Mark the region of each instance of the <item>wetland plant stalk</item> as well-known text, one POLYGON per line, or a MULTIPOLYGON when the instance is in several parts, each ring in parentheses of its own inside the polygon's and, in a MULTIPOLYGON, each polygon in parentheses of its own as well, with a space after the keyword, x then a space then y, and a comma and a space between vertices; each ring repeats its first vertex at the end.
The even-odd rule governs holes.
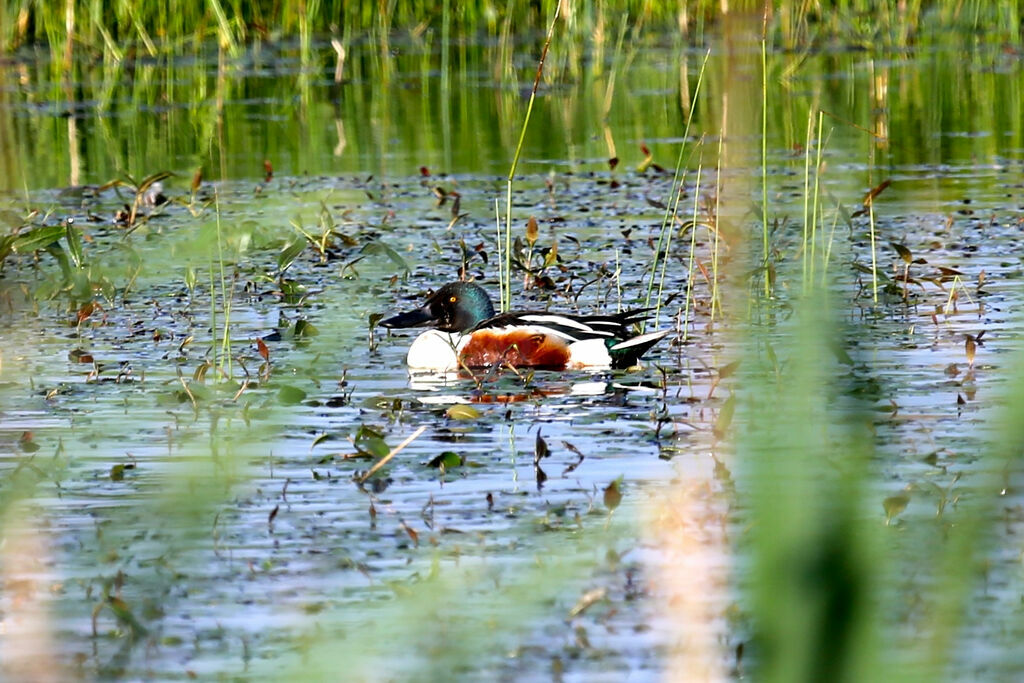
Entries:
MULTIPOLYGON (((817 229, 820 218, 820 184, 822 157, 822 153, 825 142, 822 136, 823 130, 823 112, 818 110, 818 128, 816 142, 816 156, 814 188, 811 223, 811 266, 810 277, 814 278, 817 233, 817 229)), ((825 255, 826 261, 822 268, 827 268, 827 254, 825 255)))
MULTIPOLYGON (((661 304, 663 300, 662 295, 668 260, 667 254, 670 252, 672 239, 675 231, 674 226, 678 219, 678 207, 683 190, 683 184, 681 183, 677 186, 674 184, 675 191, 673 199, 670 203, 670 207, 671 214, 670 219, 672 227, 668 232, 664 250, 666 255, 661 264, 658 294, 653 318, 656 322, 659 318, 661 304)), ((699 180, 700 166, 698 166, 698 182, 694 193, 699 192, 699 180)), ((690 294, 688 289, 687 294, 687 299, 690 294)), ((660 251, 660 241, 659 239, 659 253, 660 251)), ((695 193, 695 202, 697 196, 695 193)))
POLYGON ((501 311, 508 311, 508 303, 505 297, 505 279, 501 227, 500 204, 498 198, 495 197, 496 244, 497 246, 497 256, 499 279, 499 305, 501 311))
POLYGON ((527 109, 510 169, 507 179, 506 195, 505 258, 504 264, 505 268, 504 280, 501 284, 505 290, 505 294, 501 299, 502 312, 509 310, 511 299, 511 251, 512 243, 511 236, 512 228, 511 217, 512 195, 512 185, 518 164, 532 112, 545 61, 552 39, 559 13, 561 2, 555 4, 554 12, 541 53, 529 99, 527 109))
MULTIPOLYGON (((685 176, 682 171, 684 152, 686 148, 686 143, 703 80, 710 53, 710 48, 705 54, 698 77, 683 133, 683 138, 677 158, 672 187, 676 189, 677 196, 683 191, 682 183, 685 176)), ((658 266, 662 253, 662 246, 666 238, 666 233, 673 219, 674 211, 672 202, 667 202, 650 272, 650 278, 645 296, 644 307, 649 308, 658 266)), ((662 290, 659 284, 658 300, 660 305, 662 290)), ((641 323, 641 331, 645 330, 646 321, 641 323)))
POLYGON ((451 0, 444 0, 442 7, 441 55, 441 89, 442 97, 447 101, 450 91, 450 54, 451 44, 450 35, 451 13, 451 0))
POLYGON ((823 261, 822 286, 826 285, 827 274, 834 237, 841 209, 841 204, 837 201, 832 224, 828 240, 824 249, 823 261))
POLYGON ((804 152, 805 159, 803 211, 802 253, 803 257, 802 262, 803 282, 804 288, 808 286, 811 270, 809 264, 811 258, 813 247, 808 244, 812 229, 810 225, 811 220, 810 201, 810 178, 811 148, 814 123, 813 108, 808 113, 804 152))
MULTIPOLYGON (((214 194, 216 216, 215 217, 217 240, 217 256, 219 271, 222 303, 224 310, 224 323, 221 344, 221 351, 222 363, 226 363, 227 371, 227 376, 230 380, 232 375, 231 356, 231 343, 229 331, 230 327, 231 305, 231 298, 227 290, 224 263, 221 215, 219 200, 219 190, 215 189, 214 194)), ((223 374, 224 368, 218 367, 223 374)), ((217 327, 213 326, 214 334, 217 327)))
POLYGON ((767 159, 767 120, 768 116, 767 77, 767 55, 766 48, 767 40, 763 36, 762 41, 762 128, 761 151, 762 181, 762 231, 765 296, 771 298, 771 281, 769 275, 769 229, 767 184, 768 180, 767 159))
POLYGON ((716 309, 721 313, 721 303, 719 299, 719 280, 718 269, 720 246, 720 228, 719 224, 720 208, 722 163, 723 147, 725 133, 724 128, 719 131, 718 151, 715 188, 715 202, 714 217, 712 223, 714 227, 714 232, 712 254, 712 281, 711 312, 710 316, 712 324, 714 322, 716 309))
POLYGON ((873 303, 878 305, 878 289, 877 266, 876 243, 875 217, 873 205, 873 198, 870 198, 868 204, 870 232, 871 256, 872 265, 871 269, 872 275, 872 281, 873 303))
POLYGON ((694 194, 693 216, 691 228, 691 237, 687 279, 687 287, 683 322, 682 341, 687 342, 690 319, 691 302, 693 298, 694 276, 694 269, 696 242, 697 224, 699 204, 699 193, 703 166, 701 162, 698 166, 694 194))

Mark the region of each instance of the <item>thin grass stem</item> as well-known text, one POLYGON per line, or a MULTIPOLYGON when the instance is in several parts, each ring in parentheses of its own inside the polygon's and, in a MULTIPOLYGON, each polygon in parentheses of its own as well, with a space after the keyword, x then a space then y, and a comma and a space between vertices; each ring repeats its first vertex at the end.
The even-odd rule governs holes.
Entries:
POLYGON ((818 127, 816 143, 816 156, 814 180, 814 191, 812 208, 811 231, 811 243, 810 276, 813 281, 814 276, 817 234, 817 229, 819 220, 820 198, 820 180, 822 165, 822 152, 826 141, 822 138, 823 130, 823 114, 819 109, 818 116, 818 127))
POLYGON ((499 282, 499 298, 500 310, 505 311, 508 309, 505 297, 505 286, 506 280, 503 255, 501 227, 500 204, 498 198, 495 198, 496 243, 497 247, 498 278, 499 282))
POLYGON ((691 303, 693 299, 694 277, 694 271, 697 225, 699 206, 699 195, 702 172, 702 163, 698 165, 694 192, 693 223, 691 229, 691 237, 689 258, 688 262, 687 283, 684 311, 682 341, 687 342, 690 322, 691 303))
MULTIPOLYGON (((219 200, 219 191, 215 189, 214 194, 216 231, 217 235, 217 246, 222 305, 224 309, 224 322, 221 349, 222 363, 226 363, 227 370, 226 375, 229 379, 232 375, 231 346, 230 334, 231 296, 227 289, 224 262, 221 214, 219 200)), ((224 368, 220 367, 221 372, 224 373, 224 368)))
POLYGON ((872 283, 873 303, 878 304, 878 288, 877 265, 876 242, 876 236, 875 217, 873 205, 873 200, 868 204, 870 231, 871 259, 872 283))
POLYGON ((804 154, 805 159, 804 180, 803 215, 802 247, 801 252, 803 256, 802 262, 803 282, 805 289, 808 285, 811 271, 809 262, 812 248, 808 243, 811 232, 810 189, 810 176, 811 148, 814 124, 814 110, 810 109, 808 113, 807 127, 805 139, 804 154))
POLYGON ((771 297, 771 283, 769 275, 769 222, 767 185, 768 181, 767 156, 767 130, 768 108, 767 71, 767 39, 762 37, 762 120, 761 143, 762 191, 762 228, 764 283, 764 293, 766 297, 771 297))
POLYGON ((544 65, 553 36, 561 5, 561 2, 555 4, 555 8, 540 57, 525 116, 507 179, 506 194, 505 268, 506 272, 505 281, 505 294, 501 299, 501 308, 502 312, 509 310, 511 299, 511 250, 512 242, 511 238, 512 226, 511 212, 512 198, 512 186, 532 112, 544 65))
POLYGON ((721 314, 721 306, 719 288, 719 275, 718 270, 720 247, 720 225, 719 221, 720 213, 721 183, 723 150, 725 134, 722 128, 719 135, 715 189, 715 205, 713 222, 714 230, 712 256, 712 291, 710 320, 714 323, 716 311, 721 314))
MULTIPOLYGON (((708 60, 710 56, 710 49, 705 54, 698 77, 683 133, 683 138, 677 158, 672 187, 677 188, 676 192, 681 194, 684 175, 682 171, 684 154, 689 133, 697 100, 700 92, 708 60)), ((666 230, 671 224, 673 209, 673 202, 668 202, 666 208, 650 271, 650 275, 644 303, 644 308, 649 308, 655 279, 658 272, 658 264, 663 252, 662 246, 665 239, 666 230)), ((641 330, 645 329, 646 323, 641 323, 641 330)), ((659 287, 659 303, 661 300, 661 291, 659 287)))

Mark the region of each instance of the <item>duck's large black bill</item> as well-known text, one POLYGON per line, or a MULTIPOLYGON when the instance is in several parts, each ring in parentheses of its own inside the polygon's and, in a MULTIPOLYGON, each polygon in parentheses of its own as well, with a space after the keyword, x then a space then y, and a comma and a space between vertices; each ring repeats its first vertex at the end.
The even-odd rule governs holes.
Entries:
POLYGON ((436 317, 431 313, 429 305, 425 307, 393 316, 380 322, 379 325, 386 328, 407 328, 423 326, 434 321, 436 317))

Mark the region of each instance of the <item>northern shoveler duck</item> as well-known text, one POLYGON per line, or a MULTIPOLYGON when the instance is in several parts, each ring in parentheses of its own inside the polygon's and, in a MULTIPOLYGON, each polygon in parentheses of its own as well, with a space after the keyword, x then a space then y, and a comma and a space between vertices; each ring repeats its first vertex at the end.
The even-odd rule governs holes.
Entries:
POLYGON ((610 315, 585 316, 535 312, 512 312, 496 315, 492 302, 486 291, 474 283, 454 282, 442 287, 428 299, 423 307, 385 319, 379 325, 388 328, 434 327, 416 338, 408 352, 407 363, 412 370, 450 372, 465 368, 489 367, 503 362, 513 366, 560 370, 571 369, 627 368, 634 365, 645 352, 671 331, 667 329, 631 337, 630 327, 649 309, 634 309, 610 315))

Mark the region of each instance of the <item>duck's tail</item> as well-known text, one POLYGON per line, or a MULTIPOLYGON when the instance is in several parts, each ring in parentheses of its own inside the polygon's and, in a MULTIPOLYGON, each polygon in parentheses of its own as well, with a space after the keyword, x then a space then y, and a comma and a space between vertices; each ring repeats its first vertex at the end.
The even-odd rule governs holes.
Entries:
POLYGON ((670 328, 640 335, 615 344, 608 349, 612 360, 612 367, 618 369, 627 368, 635 365, 643 354, 671 332, 670 328))

